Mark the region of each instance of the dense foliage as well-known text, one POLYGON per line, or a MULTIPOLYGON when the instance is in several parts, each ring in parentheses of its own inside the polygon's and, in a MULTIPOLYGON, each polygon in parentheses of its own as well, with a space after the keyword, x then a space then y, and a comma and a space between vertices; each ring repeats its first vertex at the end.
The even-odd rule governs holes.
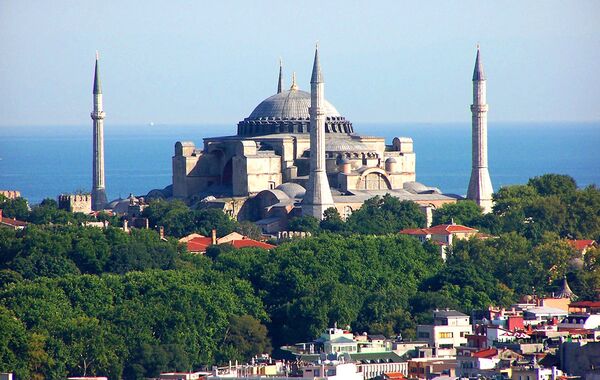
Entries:
MULTIPOLYGON (((19 379, 62 379, 69 375, 107 375, 112 379, 136 379, 156 375, 159 371, 198 368, 235 360, 244 360, 277 346, 313 339, 331 324, 349 325, 356 331, 413 337, 416 324, 428 322, 434 307, 451 307, 465 312, 494 305, 508 305, 526 293, 546 294, 558 290, 564 275, 580 299, 595 299, 600 289, 600 249, 591 249, 582 257, 567 244, 565 238, 600 238, 600 191, 594 187, 578 189, 568 176, 547 175, 530 180, 528 184, 501 188, 496 195, 494 212, 485 216, 473 202, 465 201, 439 208, 434 214, 434 223, 463 223, 487 233, 488 237, 455 242, 445 264, 440 258, 438 246, 396 233, 403 228, 424 227, 425 220, 417 205, 387 196, 370 199, 344 222, 335 209, 327 210, 323 221, 307 217, 291 220, 291 229, 313 232, 313 237, 286 242, 271 251, 249 248, 237 250, 228 245, 211 247, 205 256, 191 256, 172 238, 164 242, 153 230, 134 230, 130 235, 117 228, 102 229, 78 226, 80 216, 66 215, 49 201, 30 210, 24 200, 0 201, 5 214, 35 223, 22 231, 0 229, 0 371, 14 371, 19 379)), ((152 225, 164 225, 168 235, 178 237, 195 231, 207 235, 215 227, 221 236, 235 230, 258 236, 255 226, 234 221, 218 210, 191 210, 181 202, 157 201, 144 211, 152 225)))

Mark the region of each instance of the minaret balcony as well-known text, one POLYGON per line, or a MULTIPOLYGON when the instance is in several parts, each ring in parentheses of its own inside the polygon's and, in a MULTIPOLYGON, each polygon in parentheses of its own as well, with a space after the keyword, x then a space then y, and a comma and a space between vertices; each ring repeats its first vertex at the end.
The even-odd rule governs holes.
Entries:
POLYGON ((488 106, 489 105, 485 104, 480 105, 475 104, 471 105, 471 111, 474 112, 487 112, 488 110, 488 106))
POLYGON ((91 117, 91 118, 95 120, 100 119, 104 119, 105 117, 105 112, 103 111, 94 111, 90 113, 91 117))

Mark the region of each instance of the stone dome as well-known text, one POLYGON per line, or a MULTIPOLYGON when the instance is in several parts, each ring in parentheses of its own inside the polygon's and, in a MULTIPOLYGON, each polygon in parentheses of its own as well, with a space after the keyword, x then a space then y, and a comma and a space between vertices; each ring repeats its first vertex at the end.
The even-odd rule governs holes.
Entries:
MULTIPOLYGON (((299 90, 294 82, 290 90, 280 92, 265 99, 256 107, 248 117, 238 123, 238 136, 256 136, 287 133, 292 134, 309 134, 310 120, 309 110, 311 102, 311 96, 309 92, 299 90)), ((323 105, 325 117, 325 133, 353 134, 352 123, 342 117, 332 104, 325 100, 323 105)))
POLYGON ((301 198, 304 196, 306 192, 305 188, 300 185, 296 183, 288 182, 286 182, 276 187, 276 190, 280 190, 284 192, 289 198, 294 199, 301 198))
MULTIPOLYGON (((274 95, 262 101, 252 112, 248 118, 250 120, 292 119, 301 120, 310 118, 309 109, 311 102, 311 96, 309 92, 295 89, 291 89, 274 95)), ((324 106, 324 112, 326 117, 337 117, 341 116, 334 106, 325 99, 324 106)))

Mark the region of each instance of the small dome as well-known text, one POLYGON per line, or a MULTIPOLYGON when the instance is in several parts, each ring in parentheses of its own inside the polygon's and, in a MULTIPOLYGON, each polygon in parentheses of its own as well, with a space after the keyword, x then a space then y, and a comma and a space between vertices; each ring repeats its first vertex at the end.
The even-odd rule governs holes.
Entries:
MULTIPOLYGON (((274 95, 264 100, 253 110, 248 119, 252 120, 263 119, 309 119, 309 110, 311 99, 310 93, 300 90, 291 89, 274 95)), ((326 117, 339 117, 340 115, 332 104, 325 100, 324 103, 324 112, 326 117)))
POLYGON ((279 190, 285 193, 289 198, 296 199, 301 198, 305 195, 306 191, 305 188, 298 184, 290 182, 288 182, 280 185, 276 187, 276 190, 279 190))
POLYGON ((397 160, 395 158, 391 157, 389 158, 385 161, 385 162, 389 164, 397 163, 397 160))
POLYGON ((352 162, 346 157, 341 157, 343 158, 338 158, 337 163, 339 165, 351 164, 350 163, 352 162))

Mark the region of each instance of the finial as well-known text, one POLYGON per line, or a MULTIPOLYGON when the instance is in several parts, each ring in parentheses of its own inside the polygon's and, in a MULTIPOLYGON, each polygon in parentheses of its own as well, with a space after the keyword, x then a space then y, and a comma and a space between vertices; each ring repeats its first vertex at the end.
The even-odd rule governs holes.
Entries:
POLYGON ((318 41, 315 49, 315 53, 313 67, 311 78, 311 83, 322 83, 324 82, 319 61, 319 56, 318 41))
POLYGON ((290 88, 290 90, 298 90, 298 87, 296 81, 296 74, 297 73, 293 72, 292 77, 292 84, 290 88))
POLYGON ((96 52, 96 60, 99 60, 99 53, 97 49, 96 52))
POLYGON ((315 44, 315 49, 318 50, 319 48, 319 41, 317 40, 315 44))
POLYGON ((477 41, 476 46, 477 50, 480 50, 480 43, 478 42, 477 41))

